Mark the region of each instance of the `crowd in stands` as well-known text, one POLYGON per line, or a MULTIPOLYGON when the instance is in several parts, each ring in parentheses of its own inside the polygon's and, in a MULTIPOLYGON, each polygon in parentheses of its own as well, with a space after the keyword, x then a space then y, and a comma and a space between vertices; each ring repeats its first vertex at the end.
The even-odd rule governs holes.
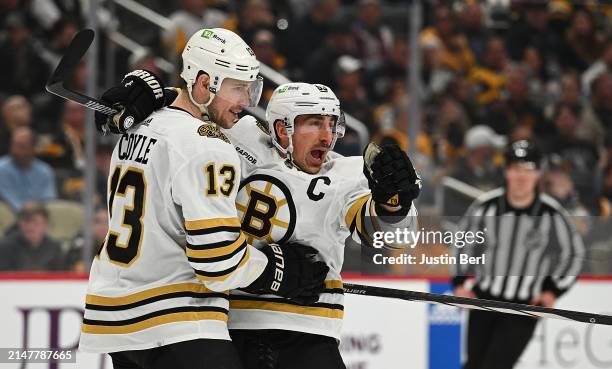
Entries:
MULTIPOLYGON (((365 123, 372 138, 381 143, 397 143, 411 153, 425 184, 419 208, 433 207, 441 178, 451 176, 485 192, 502 184, 502 151, 507 142, 523 138, 533 139, 546 155, 541 188, 556 198, 575 216, 597 216, 578 224, 580 231, 597 245, 597 251, 612 261, 612 234, 602 231, 612 212, 612 5, 590 0, 423 1, 423 25, 418 39, 421 67, 419 96, 412 96, 407 83, 411 71, 408 29, 409 2, 388 0, 186 0, 175 1, 141 0, 144 5, 170 18, 175 28, 163 31, 133 15, 99 11, 100 68, 106 68, 106 38, 115 28, 146 47, 138 52, 118 48, 114 67, 117 75, 142 66, 162 76, 170 84, 177 77, 160 58, 174 60, 193 31, 205 27, 226 27, 239 33, 253 49, 259 60, 291 79, 329 85, 336 92, 345 111, 365 123), (422 113, 416 122, 409 121, 408 107, 413 98, 422 101, 422 113), (407 139, 408 125, 417 125, 418 136, 407 139)), ((114 143, 106 137, 98 143, 96 163, 87 164, 84 153, 85 108, 44 92, 44 84, 75 32, 86 25, 87 11, 78 0, 0 0, 0 200, 16 216, 14 225, 6 225, 0 247, 0 269, 84 270, 78 255, 83 237, 72 231, 71 239, 55 240, 46 232, 52 217, 43 204, 65 201, 82 202, 84 168, 95 167, 98 173, 95 206, 104 207, 108 161, 114 143)), ((468 200, 449 193, 444 208, 433 215, 461 215, 468 200)), ((362 155, 354 132, 349 132, 336 149, 346 155, 362 155)), ((71 82, 74 89, 85 90, 86 75, 84 62, 71 82)), ((103 239, 102 211, 96 215, 96 240, 103 239)), ((275 86, 267 81, 262 101, 264 107, 275 86)), ((107 87, 100 77, 100 91, 107 87)))

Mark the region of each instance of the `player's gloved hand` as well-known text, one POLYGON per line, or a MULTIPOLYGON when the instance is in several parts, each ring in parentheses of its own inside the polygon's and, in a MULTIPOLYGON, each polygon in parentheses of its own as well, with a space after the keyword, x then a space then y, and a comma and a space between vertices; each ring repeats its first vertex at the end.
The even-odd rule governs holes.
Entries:
POLYGON ((136 70, 129 73, 124 77, 119 86, 115 86, 106 91, 100 99, 120 111, 116 115, 110 116, 97 112, 95 116, 96 128, 101 132, 124 133, 131 127, 141 122, 154 111, 164 106, 165 94, 162 82, 157 76, 150 72, 145 70, 136 70))
POLYGON ((391 206, 396 206, 400 205, 404 208, 409 208, 414 200, 419 196, 421 185, 421 180, 406 153, 397 145, 390 145, 381 147, 371 142, 364 151, 364 166, 363 170, 369 184, 373 199, 379 204, 391 206))
POLYGON ((248 292, 260 294, 275 294, 303 304, 310 304, 316 302, 324 289, 324 280, 330 268, 324 262, 313 259, 319 252, 312 247, 294 243, 288 243, 283 245, 271 244, 259 250, 268 257, 268 263, 262 274, 250 285, 242 289, 248 292))

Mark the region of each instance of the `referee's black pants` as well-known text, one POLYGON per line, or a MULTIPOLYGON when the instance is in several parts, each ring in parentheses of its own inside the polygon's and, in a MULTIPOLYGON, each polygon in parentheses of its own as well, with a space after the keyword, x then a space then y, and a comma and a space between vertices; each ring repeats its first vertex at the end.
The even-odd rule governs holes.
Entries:
POLYGON ((337 340, 331 337, 292 331, 278 330, 230 330, 230 334, 237 349, 243 365, 244 369, 347 369, 341 357, 337 340))
POLYGON ((143 350, 122 351, 108 354, 112 357, 113 369, 242 369, 237 351, 231 341, 227 340, 205 339, 196 339, 143 350))
POLYGON ((513 368, 533 335, 538 319, 527 317, 491 312, 471 310, 469 314, 467 341, 467 361, 463 368, 468 369, 509 369, 513 368))

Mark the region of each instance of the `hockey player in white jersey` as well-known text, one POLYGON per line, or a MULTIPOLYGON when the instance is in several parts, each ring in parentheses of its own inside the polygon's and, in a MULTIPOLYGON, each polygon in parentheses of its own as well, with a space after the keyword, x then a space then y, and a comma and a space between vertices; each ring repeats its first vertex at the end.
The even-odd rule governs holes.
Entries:
MULTIPOLYGON (((340 272, 342 266, 345 240, 349 235, 364 245, 369 245, 374 231, 416 227, 416 211, 412 203, 420 192, 420 181, 408 157, 396 146, 380 148, 370 144, 363 157, 342 157, 330 151, 336 140, 343 135, 344 127, 339 101, 327 86, 292 83, 277 87, 267 108, 267 123, 262 124, 249 116, 243 117, 231 130, 223 130, 241 157, 243 177, 237 201, 243 231, 253 243, 291 240, 315 245, 330 268, 326 281, 326 289, 317 302, 308 304, 293 302, 273 295, 249 294, 242 291, 232 291, 230 307, 230 331, 246 368, 345 368, 337 348, 344 308, 340 272)), ((400 247, 407 245, 386 245, 400 247)))
MULTIPOLYGON (((82 351, 111 353, 115 369, 140 368, 241 368, 227 330, 229 289, 241 288, 256 293, 271 293, 304 302, 323 289, 323 280, 328 270, 324 263, 311 260, 316 253, 312 247, 297 245, 266 245, 257 249, 250 245, 240 227, 235 201, 241 177, 239 160, 235 150, 217 126, 229 128, 238 120, 237 115, 243 108, 258 103, 261 80, 257 77, 259 65, 249 47, 234 33, 220 29, 198 31, 189 41, 183 55, 183 77, 187 86, 170 106, 157 110, 135 129, 122 135, 112 154, 109 182, 109 232, 91 267, 80 345, 82 351)), ((140 71, 127 76, 122 90, 146 94, 145 100, 158 101, 162 98, 161 86, 148 72, 140 71)), ((124 116, 120 118, 123 128, 129 128, 134 117, 124 116)))

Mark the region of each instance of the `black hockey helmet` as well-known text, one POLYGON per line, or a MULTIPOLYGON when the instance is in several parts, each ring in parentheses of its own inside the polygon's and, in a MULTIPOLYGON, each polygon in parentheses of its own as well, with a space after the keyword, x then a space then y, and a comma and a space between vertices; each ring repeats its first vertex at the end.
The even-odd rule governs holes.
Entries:
POLYGON ((541 154, 532 141, 528 140, 520 140, 513 142, 507 147, 505 155, 506 163, 506 167, 515 162, 532 163, 535 168, 540 168, 541 162, 541 154))

